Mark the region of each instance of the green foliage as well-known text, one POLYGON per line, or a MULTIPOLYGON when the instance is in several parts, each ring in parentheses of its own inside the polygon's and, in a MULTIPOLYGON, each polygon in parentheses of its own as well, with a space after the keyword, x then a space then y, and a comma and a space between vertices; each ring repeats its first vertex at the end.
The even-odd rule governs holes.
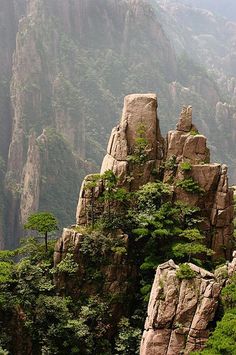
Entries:
POLYGON ((169 186, 160 181, 156 181, 158 182, 150 182, 141 187, 136 193, 135 196, 139 210, 156 210, 161 204, 166 197, 171 194, 169 186))
POLYGON ((224 305, 226 309, 232 308, 236 308, 236 277, 235 275, 232 279, 228 280, 228 282, 227 284, 222 291, 221 296, 222 294, 222 300, 224 305))
POLYGON ((45 242, 45 247, 46 253, 48 250, 48 242, 47 237, 48 239, 48 233, 52 232, 58 229, 58 223, 56 219, 52 213, 46 212, 39 212, 34 214, 33 214, 28 217, 27 222, 24 226, 25 229, 35 230, 41 234, 44 234, 45 242))
POLYGON ((193 178, 192 177, 177 181, 176 184, 177 187, 181 187, 184 190, 189 193, 202 195, 205 192, 203 188, 201 188, 197 182, 193 180, 193 178))
POLYGON ((142 296, 145 303, 148 303, 150 297, 151 289, 152 285, 150 284, 143 284, 145 285, 141 287, 140 292, 142 296))
POLYGON ((194 229, 187 229, 182 232, 179 236, 182 241, 173 245, 172 250, 175 257, 180 259, 185 257, 187 256, 188 258, 189 263, 193 257, 204 254, 210 256, 213 254, 213 251, 205 246, 204 243, 205 238, 204 237, 197 228, 192 228, 194 229))
POLYGON ((165 169, 171 171, 175 172, 178 166, 177 162, 176 161, 176 156, 174 155, 172 156, 167 160, 165 161, 164 166, 165 169))
POLYGON ((93 231, 90 235, 85 235, 82 241, 81 240, 80 252, 83 256, 87 258, 89 264, 94 264, 96 265, 100 263, 106 262, 106 261, 111 250, 120 252, 125 253, 126 249, 125 241, 123 237, 118 235, 117 237, 109 234, 105 235, 98 231, 93 231))
POLYGON ((132 326, 130 323, 129 319, 125 318, 122 318, 118 326, 118 335, 116 340, 115 349, 115 355, 132 355, 139 354, 139 350, 141 338, 141 330, 132 326))
POLYGON ((92 174, 94 175, 90 175, 90 177, 88 181, 86 181, 86 183, 84 187, 85 190, 92 190, 96 187, 99 180, 101 179, 101 175, 99 174, 92 174))
POLYGON ((25 225, 24 226, 25 229, 35 230, 42 234, 48 233, 56 230, 58 227, 57 228, 58 223, 56 219, 53 215, 52 213, 46 212, 39 212, 29 216, 25 225))
POLYGON ((73 253, 72 253, 68 251, 65 256, 59 264, 57 264, 55 271, 56 272, 61 272, 65 273, 69 275, 71 275, 75 274, 78 270, 78 264, 75 262, 73 253))
POLYGON ((193 129, 190 131, 190 135, 194 136, 199 135, 199 131, 197 129, 193 129))
POLYGON ((179 269, 177 270, 176 275, 178 278, 182 280, 183 279, 191 279, 195 277, 196 275, 196 273, 192 270, 188 264, 184 263, 184 264, 179 265, 179 269))
POLYGON ((13 264, 10 262, 4 261, 0 261, 0 284, 5 283, 11 282, 12 281, 13 269, 13 264))
POLYGON ((9 353, 6 349, 5 351, 1 346, 0 349, 0 355, 9 355, 9 353))
POLYGON ((142 285, 141 292, 144 301, 147 302, 149 294, 143 294, 143 290, 147 290, 152 283, 154 271, 159 264, 171 258, 182 262, 187 261, 200 253, 211 254, 211 251, 204 246, 203 242, 203 238, 198 229, 198 224, 202 220, 199 216, 200 209, 179 202, 175 203, 170 202, 165 202, 170 194, 168 186, 159 182, 154 183, 150 183, 142 187, 135 195, 135 201, 130 212, 133 217, 133 225, 132 234, 134 235, 136 252, 139 250, 138 257, 140 261, 141 285, 142 285))
POLYGON ((180 165, 181 170, 184 171, 191 171, 192 167, 191 163, 190 163, 186 161, 184 163, 183 161, 180 165))
POLYGON ((139 164, 141 165, 147 160, 148 148, 148 141, 146 137, 146 129, 145 125, 141 123, 138 127, 137 129, 135 141, 133 150, 133 154, 128 156, 127 159, 129 161, 135 164, 139 164))

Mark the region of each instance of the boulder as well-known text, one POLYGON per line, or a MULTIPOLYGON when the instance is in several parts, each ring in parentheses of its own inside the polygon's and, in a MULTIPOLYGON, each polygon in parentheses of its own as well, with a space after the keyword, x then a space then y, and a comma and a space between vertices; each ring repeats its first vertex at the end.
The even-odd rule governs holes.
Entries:
POLYGON ((221 285, 218 283, 213 274, 201 268, 189 263, 190 268, 196 273, 196 276, 190 279, 179 279, 176 274, 178 266, 171 260, 164 264, 160 265, 157 269, 151 292, 144 332, 141 342, 140 355, 154 355, 158 354, 163 355, 184 354, 188 354, 192 351, 204 349, 204 345, 208 338, 211 322, 214 318, 218 303, 221 289, 221 285))

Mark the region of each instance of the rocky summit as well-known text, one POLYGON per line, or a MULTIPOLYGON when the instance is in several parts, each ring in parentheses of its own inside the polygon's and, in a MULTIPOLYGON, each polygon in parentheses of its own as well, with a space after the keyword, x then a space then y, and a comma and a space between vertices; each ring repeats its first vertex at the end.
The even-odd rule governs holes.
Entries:
MULTIPOLYGON (((183 107, 175 130, 169 131, 165 140, 161 135, 157 113, 157 98, 155 94, 133 94, 125 97, 123 112, 120 124, 112 130, 107 149, 107 153, 101 167, 101 174, 108 170, 112 170, 119 179, 119 184, 129 191, 136 191, 141 186, 157 178, 166 182, 172 186, 172 201, 180 201, 200 208, 202 220, 201 229, 205 236, 207 245, 215 251, 214 258, 225 257, 230 258, 232 252, 233 234, 233 216, 234 212, 233 201, 233 189, 228 186, 227 166, 216 163, 211 163, 206 137, 199 132, 192 122, 192 106, 183 107), (136 146, 144 141, 145 146, 142 152, 143 156, 143 162, 135 162, 135 158, 140 159, 137 155, 137 150, 142 148, 136 146), (191 190, 189 183, 193 183, 198 191, 191 190)), ((85 225, 90 223, 88 209, 93 198, 99 215, 102 207, 98 199, 104 188, 102 181, 98 181, 92 197, 90 189, 86 188, 88 182, 94 179, 92 174, 85 178, 82 186, 78 203, 76 219, 78 225, 85 225)))

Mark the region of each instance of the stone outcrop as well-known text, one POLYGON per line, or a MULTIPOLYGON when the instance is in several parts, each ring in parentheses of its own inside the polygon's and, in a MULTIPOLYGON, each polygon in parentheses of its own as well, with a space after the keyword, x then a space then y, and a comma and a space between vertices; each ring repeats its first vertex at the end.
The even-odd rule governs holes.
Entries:
MULTIPOLYGON (((135 191, 147 182, 154 181, 156 177, 172 186, 173 196, 173 201, 179 201, 200 208, 202 220, 202 230, 205 235, 207 245, 215 251, 214 258, 222 257, 230 259, 232 250, 233 238, 233 191, 228 185, 227 166, 215 163, 210 163, 210 154, 207 145, 206 137, 199 133, 192 122, 192 107, 183 107, 176 129, 168 132, 166 140, 162 138, 156 113, 157 105, 157 97, 153 94, 128 95, 124 101, 124 108, 120 124, 112 130, 105 157, 102 164, 100 174, 110 169, 119 179, 119 185, 130 191, 135 191), (184 185, 190 180, 198 187, 198 191, 193 191, 184 185), (144 148, 137 145, 144 142, 144 148)), ((77 224, 87 224, 91 222, 91 215, 88 210, 92 203, 97 216, 101 211, 101 206, 97 202, 104 190, 103 182, 99 180, 96 186, 92 191, 86 187, 93 179, 93 175, 86 177, 81 188, 76 217, 77 224)))
MULTIPOLYGON (((117 169, 117 175, 120 176, 126 175, 126 177, 130 174, 135 179, 136 188, 138 187, 137 182, 140 186, 147 182, 151 179, 150 174, 148 177, 144 172, 144 175, 137 177, 138 172, 130 162, 128 158, 134 154, 138 144, 137 139, 139 138, 143 138, 147 140, 147 144, 143 153, 145 154, 145 163, 142 167, 143 171, 151 172, 153 168, 159 168, 161 162, 164 156, 164 141, 161 135, 157 115, 157 99, 155 94, 149 94, 139 95, 135 94, 127 96, 124 101, 124 108, 120 124, 115 128, 113 130, 108 144, 107 153, 102 163, 101 172, 102 173, 110 169, 115 172, 117 169)), ((131 184, 130 189, 132 190, 133 186, 131 184)))
MULTIPOLYGON (((69 250, 69 244, 73 245, 74 258, 80 266, 79 277, 83 279, 84 266, 86 262, 80 250, 82 242, 86 236, 77 231, 85 226, 90 225, 106 211, 106 203, 101 198, 106 188, 103 174, 110 170, 118 177, 118 186, 124 188, 130 192, 136 191, 144 184, 159 179, 170 185, 171 197, 172 202, 179 201, 198 208, 202 219, 200 228, 205 237, 205 244, 214 250, 214 258, 231 258, 233 234, 233 190, 228 187, 227 166, 216 163, 210 163, 210 156, 205 136, 199 133, 192 122, 192 107, 183 107, 176 129, 168 133, 166 139, 162 138, 156 111, 158 106, 156 95, 152 94, 135 94, 126 97, 120 124, 112 130, 106 154, 102 164, 100 174, 89 175, 85 178, 81 188, 77 210, 77 225, 70 229, 65 229, 56 246, 54 257, 55 266, 59 264, 69 250), (188 186, 188 181, 195 184, 195 190, 188 186)), ((192 351, 202 349, 207 341, 218 304, 221 289, 225 281, 219 279, 211 273, 190 263, 188 265, 195 274, 190 278, 181 278, 178 273, 179 267, 171 260, 158 267, 151 293, 140 353, 142 355, 159 355, 188 354, 192 351)), ((130 264, 126 255, 118 255, 111 253, 108 257, 109 261, 106 266, 101 265, 101 270, 106 280, 102 287, 103 292, 120 294, 124 289, 127 294, 130 286, 127 282, 127 277, 135 280, 136 274, 135 266, 130 264)), ((70 284, 60 276, 57 281, 58 286, 78 293, 82 290, 88 291, 93 294, 97 290, 92 285, 84 284, 78 290, 74 283, 70 284)), ((230 264, 231 272, 235 267, 234 261, 230 264)), ((118 307, 120 314, 124 311, 118 307)), ((116 209, 117 205, 110 207, 116 209)), ((122 236, 128 240, 128 236, 122 236)))
MULTIPOLYGON (((124 103, 124 108, 120 124, 112 130, 107 149, 107 153, 102 164, 100 173, 102 174, 108 170, 112 170, 119 179, 119 184, 130 191, 134 191, 146 183, 154 180, 153 170, 160 170, 160 165, 163 160, 165 152, 165 142, 161 135, 157 115, 157 98, 155 94, 135 94, 126 96, 124 103), (139 139, 144 140, 145 146, 143 149, 139 150, 139 139), (143 156, 143 161, 139 161, 141 153, 143 156), (138 162, 134 163, 136 158, 138 162)), ((86 208, 91 202, 91 193, 85 188, 88 181, 92 179, 92 176, 88 176, 83 183, 78 204, 76 218, 78 224, 85 224, 88 222, 86 218, 86 208)), ((95 200, 101 194, 103 187, 100 182, 95 190, 95 200)))
POLYGON ((208 338, 211 327, 211 322, 214 318, 218 303, 221 287, 215 278, 213 274, 192 264, 188 264, 192 270, 196 273, 195 277, 188 279, 179 279, 176 273, 179 268, 171 259, 157 268, 155 279, 152 288, 149 302, 146 322, 141 344, 140 355, 159 355, 188 354, 192 351, 203 349, 204 345, 208 338))
POLYGON ((206 137, 198 133, 197 129, 192 124, 192 107, 184 107, 181 113, 179 121, 177 125, 177 129, 168 133, 167 138, 167 153, 165 165, 164 181, 174 185, 174 199, 179 200, 191 205, 197 206, 201 209, 201 213, 204 220, 202 227, 206 236, 208 245, 215 251, 214 258, 224 257, 230 259, 233 245, 233 216, 234 212, 233 201, 233 189, 229 188, 228 181, 227 170, 227 166, 214 163, 210 163, 210 155, 206 143, 206 137), (197 183, 202 190, 202 193, 192 193, 188 191, 183 187, 179 187, 179 183, 187 180, 191 179, 197 183), (171 161, 173 161, 174 166, 169 166, 171 161))

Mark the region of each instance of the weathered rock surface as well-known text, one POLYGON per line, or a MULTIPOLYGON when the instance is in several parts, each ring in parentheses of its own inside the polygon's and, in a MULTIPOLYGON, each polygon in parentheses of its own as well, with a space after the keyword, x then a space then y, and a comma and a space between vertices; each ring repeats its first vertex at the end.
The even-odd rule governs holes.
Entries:
MULTIPOLYGON (((155 94, 134 94, 126 96, 124 103, 124 108, 120 124, 113 129, 108 143, 107 152, 102 164, 100 173, 102 174, 108 170, 112 170, 119 179, 119 184, 126 187, 130 191, 134 191, 146 183, 154 180, 153 171, 159 169, 165 153, 165 142, 161 135, 159 125, 159 121, 157 117, 157 98, 155 94), (129 158, 140 159, 135 150, 137 149, 137 142, 139 138, 144 139, 146 143, 145 148, 143 152, 144 158, 142 162, 136 163, 129 158)), ((91 204, 91 193, 85 189, 87 183, 93 176, 88 176, 84 181, 80 193, 76 216, 77 224, 84 224, 88 223, 88 215, 85 208, 91 204)), ((101 182, 94 191, 94 198, 97 199, 103 190, 101 182)))
POLYGON ((21 195, 20 205, 21 219, 21 223, 24 224, 31 213, 38 210, 39 202, 40 189, 41 175, 41 164, 39 147, 36 140, 35 134, 32 134, 29 139, 29 145, 26 164, 25 164, 23 173, 22 184, 23 193, 21 195))
MULTIPOLYGON (((107 153, 103 161, 101 168, 101 174, 107 170, 112 170, 120 176, 127 175, 125 176, 131 175, 135 181, 135 188, 142 185, 151 180, 151 164, 154 169, 154 163, 157 169, 158 168, 164 156, 164 141, 161 135, 157 115, 157 98, 155 94, 134 94, 125 97, 123 112, 120 124, 115 128, 113 130, 108 144, 107 153), (147 140, 147 144, 145 148, 145 161, 142 167, 142 172, 146 171, 146 166, 149 166, 148 176, 145 174, 138 177, 138 171, 130 161, 129 163, 129 156, 135 155, 134 151, 137 145, 137 138, 143 138, 147 140), (145 132, 140 135, 139 130, 144 131, 145 132)), ((132 183, 130 189, 133 189, 132 183)))
POLYGON ((175 275, 179 267, 171 260, 157 267, 155 279, 153 284, 149 302, 145 327, 141 343, 140 355, 159 355, 188 354, 192 351, 203 349, 205 343, 208 337, 210 328, 210 323, 214 318, 218 303, 221 286, 216 280, 213 274, 192 264, 189 264, 190 268, 197 274, 193 279, 180 279, 175 275))
MULTIPOLYGON (((156 95, 152 94, 136 94, 127 96, 124 101, 124 108, 120 124, 112 130, 106 155, 103 161, 100 173, 111 170, 119 177, 119 184, 129 191, 135 191, 142 185, 155 179, 153 172, 161 179, 172 186, 173 196, 173 201, 181 201, 189 205, 199 207, 203 219, 202 228, 206 238, 207 245, 215 251, 214 258, 222 257, 230 259, 232 251, 233 239, 233 191, 228 185, 227 166, 215 163, 210 163, 210 155, 205 136, 199 134, 192 122, 192 107, 183 107, 176 129, 168 133, 166 140, 162 138, 156 111, 158 106, 156 95), (199 191, 190 191, 180 184, 190 179, 199 187, 199 191), (137 153, 137 143, 145 141, 145 148, 137 153), (140 154, 144 159, 140 160, 140 154)), ((88 207, 92 205, 98 216, 101 211, 101 205, 96 202, 104 189, 102 181, 98 182, 97 186, 92 192, 86 188, 87 183, 93 179, 92 175, 85 178, 81 189, 76 216, 77 224, 87 224, 91 222, 91 214, 88 207)))

